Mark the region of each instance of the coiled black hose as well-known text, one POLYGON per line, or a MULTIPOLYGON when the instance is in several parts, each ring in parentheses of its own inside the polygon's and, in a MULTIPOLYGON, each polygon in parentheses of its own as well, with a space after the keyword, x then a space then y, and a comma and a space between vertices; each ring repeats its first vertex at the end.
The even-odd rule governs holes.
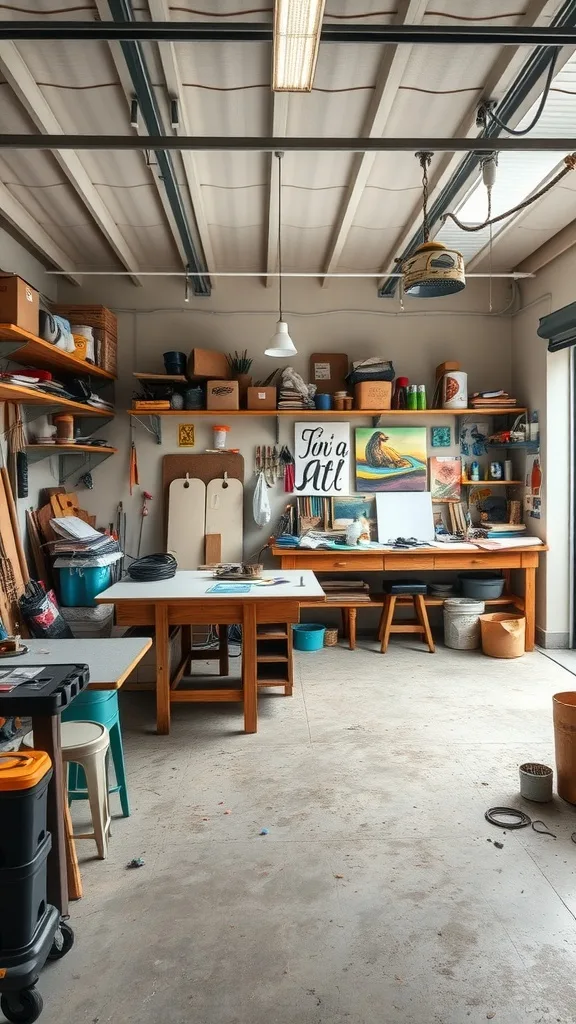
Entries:
POLYGON ((174 577, 178 567, 176 559, 172 555, 165 553, 157 553, 146 556, 134 560, 127 569, 127 573, 132 580, 139 582, 150 582, 164 580, 174 577))

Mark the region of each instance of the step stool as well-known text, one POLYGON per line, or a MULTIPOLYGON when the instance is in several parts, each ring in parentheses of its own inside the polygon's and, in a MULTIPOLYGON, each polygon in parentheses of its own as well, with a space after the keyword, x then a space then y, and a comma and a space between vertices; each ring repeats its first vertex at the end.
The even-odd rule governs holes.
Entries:
POLYGON ((412 633, 419 634, 423 641, 427 643, 430 653, 435 653, 435 647, 429 623, 424 597, 427 590, 427 585, 421 581, 407 580, 396 580, 389 583, 385 588, 384 603, 379 625, 378 638, 381 643, 381 653, 386 653, 391 633, 412 633), (393 623, 394 613, 398 601, 403 604, 412 603, 415 617, 407 621, 393 623))

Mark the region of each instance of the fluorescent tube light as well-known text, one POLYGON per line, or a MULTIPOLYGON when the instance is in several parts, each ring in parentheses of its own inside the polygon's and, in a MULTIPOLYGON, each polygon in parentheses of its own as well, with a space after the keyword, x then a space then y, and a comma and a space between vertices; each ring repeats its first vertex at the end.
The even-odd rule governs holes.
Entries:
POLYGON ((325 0, 275 0, 273 51, 273 66, 272 87, 273 91, 311 91, 314 77, 319 47, 325 0))

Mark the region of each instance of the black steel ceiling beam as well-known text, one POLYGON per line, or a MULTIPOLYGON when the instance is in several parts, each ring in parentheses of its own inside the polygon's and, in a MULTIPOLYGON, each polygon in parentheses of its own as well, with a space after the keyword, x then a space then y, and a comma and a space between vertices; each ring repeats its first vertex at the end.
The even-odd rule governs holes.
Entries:
MULTIPOLYGON (((86 22, 61 20, 48 23, 44 21, 4 21, 0 26, 0 40, 28 41, 55 40, 65 41, 82 40, 177 42, 271 42, 273 26, 269 23, 132 22, 125 24, 114 22, 86 22)), ((327 23, 322 27, 321 40, 326 43, 421 44, 495 45, 499 46, 542 45, 558 47, 576 45, 576 31, 563 26, 537 27, 505 26, 453 26, 333 24, 327 23)))
MULTIPOLYGON (((45 150, 65 150, 156 151, 160 157, 162 151, 280 152, 351 152, 355 153, 410 152, 418 151, 483 153, 498 152, 551 152, 568 153, 576 149, 576 137, 535 138, 531 136, 522 137, 428 138, 419 137, 361 138, 335 137, 226 137, 149 135, 145 136, 43 135, 24 134, 14 135, 0 134, 0 149, 45 150)), ((165 175, 165 167, 163 162, 161 168, 165 175)))
MULTIPOLYGON (((545 45, 537 48, 530 56, 520 71, 513 84, 495 108, 495 112, 504 124, 510 123, 515 115, 537 84, 546 73, 550 65, 551 53, 549 46, 545 45)), ((479 168, 479 157, 477 152, 469 152, 429 208, 429 221, 432 226, 438 222, 444 213, 452 208, 454 202, 479 168)), ((552 25, 544 32, 567 31, 576 31, 576 0, 566 0, 557 12, 552 25)), ((502 129, 492 120, 477 141, 485 141, 486 149, 496 151, 502 129)), ((413 236, 399 258, 405 260, 423 240, 423 232, 420 228, 413 236)), ((396 278, 389 278, 378 293, 380 297, 390 297, 394 295, 397 285, 396 278)), ((397 263, 390 267, 390 271, 397 270, 397 263)), ((382 279, 387 275, 383 272, 382 279)))
MULTIPOLYGON (((133 86, 139 110, 149 135, 155 138, 157 145, 151 145, 150 137, 133 135, 124 137, 124 141, 134 143, 123 148, 145 151, 155 150, 163 185, 190 272, 190 279, 195 295, 211 295, 210 278, 195 275, 195 271, 201 274, 206 273, 207 267, 196 225, 191 225, 187 215, 171 154, 168 150, 182 147, 167 145, 175 140, 174 136, 166 136, 162 116, 158 105, 141 45, 125 37, 120 44, 133 86)), ((132 26, 134 17, 130 0, 107 0, 113 18, 117 19, 120 27, 132 26)), ((83 146, 70 147, 78 150, 83 146)))

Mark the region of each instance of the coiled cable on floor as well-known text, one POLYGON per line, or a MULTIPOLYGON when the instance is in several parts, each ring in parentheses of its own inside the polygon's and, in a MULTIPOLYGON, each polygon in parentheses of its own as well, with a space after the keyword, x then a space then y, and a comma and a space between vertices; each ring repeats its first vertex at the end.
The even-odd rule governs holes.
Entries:
POLYGON ((145 556, 134 560, 127 569, 127 573, 132 580, 139 582, 150 582, 164 580, 174 577, 178 567, 176 559, 172 555, 165 553, 156 553, 151 555, 145 556))

